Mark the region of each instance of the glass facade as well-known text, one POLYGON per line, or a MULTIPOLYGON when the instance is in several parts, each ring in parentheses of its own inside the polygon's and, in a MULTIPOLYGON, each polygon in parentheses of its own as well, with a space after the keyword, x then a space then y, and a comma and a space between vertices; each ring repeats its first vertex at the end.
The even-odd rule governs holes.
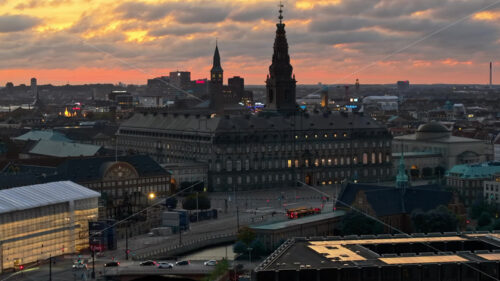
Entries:
POLYGON ((88 247, 88 237, 89 233, 88 226, 88 221, 97 220, 98 208, 98 197, 72 201, 5 213, 0 214, 0 272, 6 269, 13 268, 18 265, 23 264, 27 264, 59 255, 78 252, 83 249, 88 247))

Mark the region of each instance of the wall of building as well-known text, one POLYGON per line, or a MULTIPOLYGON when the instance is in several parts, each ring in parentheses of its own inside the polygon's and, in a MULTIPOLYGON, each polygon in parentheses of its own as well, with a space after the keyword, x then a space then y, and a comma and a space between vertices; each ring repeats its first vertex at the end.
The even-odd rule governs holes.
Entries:
POLYGON ((89 240, 88 221, 97 219, 98 212, 97 203, 97 198, 87 199, 67 202, 0 214, 0 257, 2 258, 0 264, 0 272, 6 269, 11 269, 19 265, 27 264, 57 256, 65 254, 77 252, 88 247, 89 240))

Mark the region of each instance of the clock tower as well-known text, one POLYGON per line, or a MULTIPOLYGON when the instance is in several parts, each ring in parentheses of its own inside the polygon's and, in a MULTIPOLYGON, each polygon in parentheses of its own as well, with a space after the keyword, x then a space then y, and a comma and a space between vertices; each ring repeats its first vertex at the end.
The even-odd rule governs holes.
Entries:
POLYGON ((218 44, 216 42, 216 47, 214 52, 213 61, 213 65, 211 70, 210 89, 209 87, 210 93, 210 108, 214 110, 218 114, 222 114, 224 110, 223 87, 223 70, 221 66, 220 56, 218 48, 218 44))

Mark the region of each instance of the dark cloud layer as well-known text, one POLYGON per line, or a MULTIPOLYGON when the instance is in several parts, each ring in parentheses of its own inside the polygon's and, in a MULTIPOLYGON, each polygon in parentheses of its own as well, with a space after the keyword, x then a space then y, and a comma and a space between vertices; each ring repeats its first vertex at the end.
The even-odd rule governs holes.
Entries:
POLYGON ((33 27, 40 23, 40 19, 33 17, 22 15, 0 15, 0 33, 14 32, 19 31, 25 30, 33 27))
MULTIPOLYGON (((245 58, 249 65, 259 65, 270 60, 277 18, 277 6, 273 1, 240 2, 199 0, 149 3, 135 1, 119 2, 103 10, 90 10, 78 15, 76 22, 69 28, 40 35, 31 29, 41 22, 37 18, 19 15, 0 15, 0 39, 3 43, 0 52, 0 59, 4 68, 43 66, 48 67, 77 67, 83 65, 95 67, 124 66, 123 60, 131 65, 149 68, 157 68, 182 65, 186 61, 197 60, 209 62, 217 36, 224 63, 245 58), (143 32, 145 37, 140 40, 130 40, 128 32, 143 32), (112 22, 117 24, 110 28, 112 22)), ((431 61, 454 59, 462 61, 473 60, 482 63, 496 57, 500 46, 500 24, 498 20, 481 21, 466 17, 490 4, 494 0, 414 0, 344 0, 339 3, 317 5, 310 9, 300 9, 295 6, 296 0, 290 0, 284 10, 285 20, 292 58, 302 62, 305 66, 317 64, 348 68, 357 66, 387 57, 391 60, 410 61, 414 60, 431 61), (425 40, 421 39, 444 27, 448 27, 425 40)), ((29 0, 22 5, 25 10, 42 2, 29 0)), ((45 3, 57 3, 71 0, 54 0, 45 3)))

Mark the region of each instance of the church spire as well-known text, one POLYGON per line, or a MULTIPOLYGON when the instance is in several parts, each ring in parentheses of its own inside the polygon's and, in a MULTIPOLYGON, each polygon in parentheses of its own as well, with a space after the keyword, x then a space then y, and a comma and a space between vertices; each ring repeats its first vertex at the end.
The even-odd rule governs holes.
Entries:
POLYGON ((214 52, 213 61, 213 66, 211 70, 211 72, 215 72, 213 71, 219 72, 223 72, 223 70, 221 66, 220 56, 218 48, 218 44, 216 40, 216 47, 214 52))
POLYGON ((291 112, 295 111, 297 107, 295 99, 296 89, 296 82, 293 73, 293 68, 290 62, 290 57, 288 51, 288 44, 286 36, 285 25, 283 22, 283 4, 280 2, 279 11, 279 23, 276 24, 277 28, 273 50, 272 63, 269 68, 269 75, 266 84, 266 109, 274 111, 291 112))

